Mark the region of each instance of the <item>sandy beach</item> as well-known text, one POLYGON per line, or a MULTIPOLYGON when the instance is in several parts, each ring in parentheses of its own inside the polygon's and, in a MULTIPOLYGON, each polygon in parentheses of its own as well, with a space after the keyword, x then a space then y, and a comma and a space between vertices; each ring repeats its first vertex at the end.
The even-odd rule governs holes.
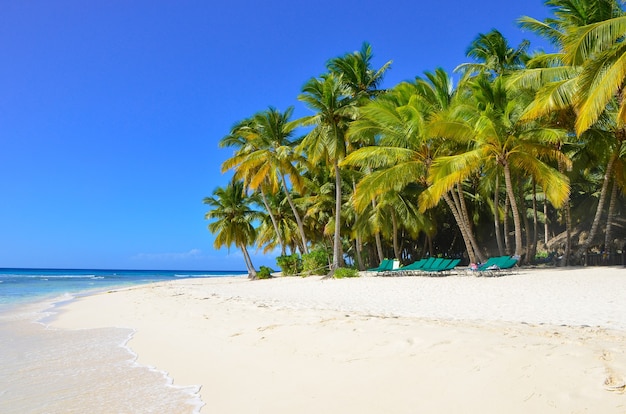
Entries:
POLYGON ((626 414, 626 268, 531 269, 502 277, 480 278, 469 276, 427 277, 367 277, 326 281, 318 277, 249 281, 243 278, 191 279, 141 286, 83 297, 62 307, 51 326, 63 329, 130 328, 136 330, 128 345, 138 356, 137 362, 167 372, 178 386, 201 386, 202 413, 616 413, 626 414))

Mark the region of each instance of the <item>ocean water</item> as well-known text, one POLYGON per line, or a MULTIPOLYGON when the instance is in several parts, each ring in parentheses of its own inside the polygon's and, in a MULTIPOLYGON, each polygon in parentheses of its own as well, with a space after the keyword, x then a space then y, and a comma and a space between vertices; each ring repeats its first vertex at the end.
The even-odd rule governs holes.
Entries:
POLYGON ((0 269, 0 413, 6 414, 104 413, 197 413, 203 404, 198 395, 199 387, 194 384, 172 385, 172 378, 156 368, 139 365, 135 361, 137 356, 125 345, 135 332, 128 329, 115 328, 80 330, 73 331, 52 329, 44 321, 54 317, 56 306, 79 296, 108 289, 182 278, 205 277, 244 276, 244 272, 155 271, 47 269, 0 269))

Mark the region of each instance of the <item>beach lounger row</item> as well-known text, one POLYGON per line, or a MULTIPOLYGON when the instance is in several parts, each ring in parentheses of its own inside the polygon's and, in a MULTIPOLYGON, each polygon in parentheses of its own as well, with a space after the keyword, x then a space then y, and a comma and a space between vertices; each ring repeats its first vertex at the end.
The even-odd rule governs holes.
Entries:
POLYGON ((484 263, 473 269, 468 267, 468 271, 473 274, 480 276, 491 276, 499 274, 503 272, 510 271, 517 265, 518 259, 514 257, 508 256, 491 257, 484 263))
POLYGON ((403 267, 384 272, 384 276, 395 276, 400 275, 404 276, 415 275, 432 275, 436 274, 438 275, 447 274, 453 270, 460 263, 460 259, 451 259, 430 257, 432 258, 422 259, 403 267))

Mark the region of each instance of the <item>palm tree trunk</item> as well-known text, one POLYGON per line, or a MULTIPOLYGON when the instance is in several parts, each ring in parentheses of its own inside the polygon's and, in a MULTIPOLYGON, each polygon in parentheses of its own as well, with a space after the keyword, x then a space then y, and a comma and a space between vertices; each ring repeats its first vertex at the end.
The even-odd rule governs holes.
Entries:
POLYGON ((460 230, 465 243, 466 249, 470 263, 475 263, 477 262, 475 253, 466 231, 466 228, 454 202, 448 193, 443 195, 444 200, 448 205, 455 219, 460 230))
POLYGON ((522 249, 522 240, 521 227, 520 216, 517 204, 513 190, 511 175, 508 163, 505 161, 504 167, 505 185, 511 204, 511 208, 513 216, 515 236, 515 256, 519 256, 521 259, 522 249))
MULTIPOLYGON (((564 212, 566 228, 566 233, 565 250, 564 255, 565 257, 564 266, 568 267, 570 263, 571 249, 571 234, 572 224, 571 215, 570 200, 571 196, 569 194, 564 207, 564 212)), ((559 172, 564 173, 565 169, 563 162, 559 161, 558 164, 558 168, 559 172)), ((547 199, 543 202, 547 204, 547 199)), ((560 145, 558 149, 560 150, 560 145)))
POLYGON ((333 258, 333 263, 329 275, 333 275, 335 270, 343 265, 343 261, 341 256, 341 206, 342 202, 341 179, 340 171, 337 158, 333 162, 335 176, 336 196, 335 211, 335 230, 334 235, 333 258))
POLYGON ((265 207, 272 222, 278 241, 281 246, 281 255, 285 256, 286 252, 286 248, 281 235, 277 222, 271 209, 270 208, 266 198, 265 193, 262 187, 260 188, 261 196, 262 200, 265 207))
POLYGON ((565 257, 565 266, 570 266, 571 246, 572 223, 571 216, 571 209, 570 204, 568 198, 565 208, 566 232, 566 236, 565 253, 564 251, 565 257))
POLYGON ((308 243, 304 231, 303 223, 290 195, 289 189, 288 189, 285 176, 281 173, 281 177, 286 197, 291 208, 294 214, 300 234, 302 242, 302 251, 304 254, 308 253, 308 243))
POLYGON ((508 193, 505 188, 505 204, 503 220, 503 230, 505 249, 505 253, 510 256, 511 253, 510 241, 509 232, 509 219, 510 201, 508 193))
MULTIPOLYGON (((380 234, 380 231, 376 230, 374 235, 375 239, 377 252, 379 260, 379 264, 380 263, 384 260, 384 253, 382 247, 382 242, 380 234)), ((372 203, 372 205, 375 212, 377 208, 377 206, 376 202, 373 198, 372 203)))
POLYGON ((248 278, 253 280, 256 279, 257 275, 256 271, 252 263, 251 258, 249 254, 245 245, 246 244, 242 244, 240 247, 242 251, 247 268, 248 272, 248 278))
POLYGON ((597 232, 607 196, 609 183, 612 177, 614 164, 618 154, 613 153, 610 158, 607 165, 598 204, 592 225, 589 235, 577 253, 577 259, 580 259, 584 254, 585 258, 584 265, 587 265, 586 254, 587 256, 587 250, 595 237, 597 232))
POLYGON ((544 194, 543 201, 543 241, 546 246, 548 245, 548 238, 550 237, 549 233, 550 229, 548 226, 548 199, 547 199, 544 194))
POLYGON ((356 253, 357 265, 359 270, 365 270, 365 269, 362 257, 362 244, 361 237, 357 236, 354 242, 355 242, 355 249, 356 253))
POLYGON ((500 229, 499 210, 499 174, 496 176, 493 205, 494 205, 494 229, 498 250, 500 256, 504 255, 504 248, 500 229))
POLYGON ((457 185, 457 192, 455 193, 453 192, 454 199, 458 206, 459 211, 461 214, 465 224, 465 230, 467 234, 475 254, 480 262, 484 262, 485 258, 475 238, 473 230, 472 222, 469 217, 467 206, 464 196, 463 188, 460 182, 457 185))
POLYGON ((399 245, 398 240, 398 227, 397 218, 395 213, 392 209, 391 211, 392 225, 392 230, 393 232, 392 237, 394 252, 395 259, 400 259, 401 254, 400 253, 399 245))
POLYGON ((538 217, 537 202, 536 183, 533 177, 533 190, 532 194, 533 216, 533 229, 532 248, 530 249, 529 260, 534 260, 536 255, 538 239, 538 217))
POLYGON ((528 218, 526 205, 525 201, 524 184, 521 179, 519 182, 520 207, 521 211, 520 212, 521 217, 523 226, 523 232, 525 236, 526 246, 526 251, 525 256, 527 261, 531 261, 531 243, 530 224, 528 218))
POLYGON ((375 235, 376 248, 379 261, 379 263, 383 261, 384 259, 384 252, 383 252, 381 236, 379 232, 378 231, 375 235))
POLYGON ((613 223, 616 205, 616 201, 618 196, 618 190, 617 179, 613 179, 613 184, 609 206, 606 228, 604 245, 605 247, 605 251, 607 254, 607 258, 608 264, 611 264, 613 249, 612 223, 613 223))
MULTIPOLYGON (((362 255, 362 238, 357 230, 355 240, 355 247, 357 263, 359 270, 366 270, 363 264, 362 255)), ((355 209, 355 223, 359 221, 359 216, 355 209)), ((356 184, 354 180, 352 181, 353 187, 353 192, 356 192, 356 184)))

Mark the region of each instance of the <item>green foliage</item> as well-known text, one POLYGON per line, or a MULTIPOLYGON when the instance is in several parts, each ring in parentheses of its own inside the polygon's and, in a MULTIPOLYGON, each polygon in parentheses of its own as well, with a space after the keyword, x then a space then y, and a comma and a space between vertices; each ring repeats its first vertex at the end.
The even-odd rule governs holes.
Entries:
POLYGON ((328 270, 328 252, 323 249, 318 249, 302 255, 302 261, 303 271, 305 276, 314 275, 325 275, 328 270))
POLYGON ((293 254, 291 255, 281 256, 277 257, 277 263, 280 268, 284 276, 288 276, 295 275, 299 274, 302 270, 302 261, 298 254, 293 254))
POLYGON ((358 271, 356 269, 350 268, 337 268, 334 273, 334 277, 339 279, 342 278, 359 277, 358 271))
POLYGON ((257 272, 257 279, 268 279, 272 277, 271 274, 272 272, 273 274, 274 270, 270 268, 265 266, 261 266, 259 272, 257 272))

